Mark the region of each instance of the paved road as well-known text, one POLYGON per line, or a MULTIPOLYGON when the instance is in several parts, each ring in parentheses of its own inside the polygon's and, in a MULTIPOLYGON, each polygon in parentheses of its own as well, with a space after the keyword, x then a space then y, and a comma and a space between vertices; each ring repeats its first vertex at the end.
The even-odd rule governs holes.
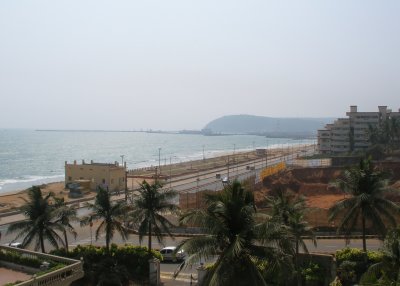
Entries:
MULTIPOLYGON (((90 244, 101 246, 105 245, 104 235, 101 235, 97 241, 95 239, 95 230, 97 225, 95 224, 91 230, 90 227, 81 228, 79 225, 75 225, 78 235, 75 241, 73 237, 69 237, 70 245, 72 246, 90 244)), ((334 253, 336 250, 344 248, 346 245, 345 240, 341 239, 319 239, 316 247, 315 248, 311 241, 305 241, 310 252, 334 253)), ((126 243, 134 245, 138 245, 147 246, 147 238, 146 236, 141 244, 137 235, 131 235, 128 240, 124 242, 118 234, 116 234, 112 242, 122 245, 126 243)), ((175 245, 187 238, 179 237, 173 239, 166 237, 164 243, 165 244, 160 244, 155 240, 153 240, 152 247, 155 249, 160 249, 165 246, 170 246, 175 245)), ((9 235, 5 234, 8 225, 0 226, 0 231, 4 234, 0 242, 2 244, 7 244, 14 239, 15 235, 9 235)), ((179 265, 179 263, 161 263, 161 271, 164 272, 173 273, 179 265)), ((379 249, 382 245, 382 242, 377 239, 369 239, 367 242, 368 249, 375 250, 379 249)), ((350 247, 362 248, 362 241, 359 239, 350 240, 350 247)), ((196 273, 196 267, 199 265, 195 265, 192 269, 185 269, 182 273, 196 273)), ((46 249, 49 249, 49 246, 46 242, 46 249)))
MULTIPOLYGON (((228 176, 231 178, 237 178, 240 180, 255 175, 257 181, 260 170, 265 167, 265 159, 259 159, 248 163, 229 166, 229 168, 222 168, 210 171, 203 171, 196 174, 185 175, 178 178, 167 184, 166 187, 170 186, 179 192, 196 192, 200 190, 217 190, 222 188, 222 183, 220 179, 216 179, 216 174, 219 173, 221 177, 228 176), (252 166, 255 170, 248 170, 248 166, 252 166)), ((81 228, 77 223, 75 227, 79 236, 74 241, 73 237, 68 238, 71 246, 83 244, 105 245, 104 236, 102 234, 96 242, 95 235, 96 223, 92 229, 89 227, 81 228)), ((320 240, 316 249, 310 242, 307 243, 309 251, 328 252, 332 253, 339 249, 343 248, 345 244, 344 240, 320 240)), ((0 232, 2 233, 1 244, 7 244, 15 239, 15 234, 7 235, 6 231, 8 227, 8 223, 24 219, 21 213, 7 217, 3 217, 0 222, 0 232)), ((300 152, 294 153, 288 156, 269 158, 267 162, 268 166, 274 165, 280 162, 294 160, 299 154, 303 155, 312 153, 312 149, 309 148, 306 152, 300 152)), ((167 245, 175 245, 185 238, 177 238, 174 240, 166 237, 163 245, 154 240, 152 247, 155 249, 160 249, 167 245)), ((173 263, 162 263, 162 271, 169 272, 174 272, 178 265, 173 263)), ((380 242, 377 240, 369 240, 368 244, 370 249, 376 249, 380 247, 380 242)), ((132 235, 127 243, 135 245, 141 245, 138 236, 132 235)), ((355 240, 351 242, 350 246, 355 247, 361 247, 361 240, 355 240)), ((125 244, 117 234, 112 242, 119 244, 125 244)), ((84 207, 79 210, 79 216, 87 215, 89 211, 84 207)), ((123 199, 125 195, 121 194, 120 196, 116 196, 115 199, 123 199)), ((190 273, 196 268, 184 270, 190 273)), ((147 240, 144 240, 142 244, 147 246, 147 240)), ((49 249, 49 245, 46 244, 46 248, 49 249)))

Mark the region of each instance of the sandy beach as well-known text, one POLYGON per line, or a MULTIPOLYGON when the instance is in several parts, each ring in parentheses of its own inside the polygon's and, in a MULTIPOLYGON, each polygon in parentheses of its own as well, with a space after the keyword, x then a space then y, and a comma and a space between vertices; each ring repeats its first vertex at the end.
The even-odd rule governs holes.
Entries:
MULTIPOLYGON (((265 160, 265 156, 257 155, 255 151, 249 152, 238 152, 234 154, 227 155, 186 162, 171 164, 172 165, 166 164, 161 165, 161 175, 174 178, 186 174, 195 173, 201 171, 210 170, 222 167, 228 164, 238 164, 256 160, 265 160)), ((23 205, 28 196, 27 195, 27 190, 20 190, 0 195, 0 214, 16 210, 23 205)), ((68 197, 68 191, 65 187, 65 183, 63 181, 40 185, 42 190, 45 194, 52 192, 58 197, 63 197, 67 202, 82 199, 72 199, 68 197)), ((137 176, 137 179, 133 178, 128 178, 128 188, 131 189, 132 187, 136 188, 141 181, 146 177, 150 178, 155 175, 154 168, 149 167, 130 171, 129 176, 137 176)), ((269 149, 267 156, 270 158, 277 156, 284 156, 291 152, 296 151, 300 147, 291 147, 293 148, 275 149, 269 149)), ((90 192, 83 198, 90 198, 95 196, 95 192, 90 192)))

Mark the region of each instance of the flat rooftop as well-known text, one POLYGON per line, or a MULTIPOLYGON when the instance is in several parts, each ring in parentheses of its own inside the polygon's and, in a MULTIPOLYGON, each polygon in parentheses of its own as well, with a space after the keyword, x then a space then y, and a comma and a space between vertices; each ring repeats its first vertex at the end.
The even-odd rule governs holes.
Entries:
POLYGON ((14 283, 17 281, 24 281, 28 280, 32 278, 32 275, 26 274, 26 273, 13 270, 6 268, 0 266, 0 285, 4 285, 8 283, 14 283))

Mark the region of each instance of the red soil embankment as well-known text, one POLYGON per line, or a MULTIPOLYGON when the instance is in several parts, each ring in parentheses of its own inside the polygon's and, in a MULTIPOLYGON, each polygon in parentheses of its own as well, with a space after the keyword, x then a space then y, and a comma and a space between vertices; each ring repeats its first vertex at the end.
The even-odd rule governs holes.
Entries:
MULTIPOLYGON (((285 190, 289 190, 297 194, 305 197, 308 209, 306 217, 307 221, 313 226, 330 226, 337 225, 337 222, 328 222, 328 209, 337 202, 341 200, 345 197, 343 192, 331 184, 334 181, 339 178, 344 168, 338 167, 322 167, 320 168, 302 168, 290 169, 271 176, 264 179, 263 184, 263 188, 255 194, 257 205, 262 208, 264 206, 265 196, 273 194, 275 188, 281 188, 285 190)), ((396 202, 400 202, 400 163, 392 162, 386 162, 378 165, 383 169, 391 172, 391 181, 390 188, 395 191, 386 194, 387 198, 396 202)))

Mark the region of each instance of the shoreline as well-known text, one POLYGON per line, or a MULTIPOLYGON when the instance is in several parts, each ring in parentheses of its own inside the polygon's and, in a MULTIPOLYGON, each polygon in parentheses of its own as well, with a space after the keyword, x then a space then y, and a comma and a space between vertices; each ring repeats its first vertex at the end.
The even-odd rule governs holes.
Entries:
MULTIPOLYGON (((263 155, 259 155, 254 151, 241 152, 237 151, 236 153, 226 154, 208 158, 168 164, 161 165, 161 170, 160 174, 171 178, 192 173, 224 167, 230 164, 236 165, 254 161, 255 160, 264 160, 265 156, 263 155)), ((12 191, 0 193, 0 213, 8 212, 19 208, 24 202, 23 198, 27 199, 27 192, 28 188, 12 191)), ((42 188, 43 193, 53 192, 57 197, 64 197, 65 201, 74 201, 68 195, 69 191, 65 189, 65 180, 40 184, 36 184, 42 188)), ((145 176, 151 178, 154 174, 155 166, 151 167, 143 168, 132 170, 128 170, 129 174, 128 180, 134 181, 136 176, 145 176)), ((279 156, 285 156, 287 152, 292 152, 297 149, 301 149, 304 145, 302 146, 294 146, 290 148, 274 148, 268 149, 268 158, 279 156)), ((85 196, 86 197, 95 196, 94 191, 85 196)))
MULTIPOLYGON (((175 173, 174 168, 176 167, 192 165, 194 169, 198 162, 214 162, 223 160, 223 159, 233 155, 231 150, 215 150, 213 151, 209 151, 208 156, 204 161, 202 158, 202 154, 198 152, 194 153, 190 156, 186 156, 187 160, 177 160, 178 157, 172 155, 172 161, 165 159, 161 160, 161 169, 164 174, 169 174, 169 166, 171 165, 173 169, 173 173, 175 173)), ((43 185, 64 182, 65 180, 65 175, 63 172, 62 174, 49 176, 44 175, 36 180, 24 181, 27 179, 21 179, 21 181, 17 181, 17 179, 2 179, 5 181, 14 180, 17 182, 9 183, 4 183, 0 188, 0 197, 16 194, 25 191, 32 186, 43 185), (14 189, 10 184, 16 185, 14 189)), ((128 165, 128 171, 136 173, 139 170, 149 170, 158 167, 158 162, 152 162, 145 165, 136 164, 135 168, 130 168, 128 165)), ((283 151, 289 148, 299 148, 301 144, 289 144, 284 147, 278 144, 267 146, 268 153, 275 153, 277 149, 283 151)), ((251 154, 255 152, 254 150, 244 149, 237 149, 235 155, 240 156, 239 154, 251 154)), ((266 148, 258 148, 262 150, 266 148)))

